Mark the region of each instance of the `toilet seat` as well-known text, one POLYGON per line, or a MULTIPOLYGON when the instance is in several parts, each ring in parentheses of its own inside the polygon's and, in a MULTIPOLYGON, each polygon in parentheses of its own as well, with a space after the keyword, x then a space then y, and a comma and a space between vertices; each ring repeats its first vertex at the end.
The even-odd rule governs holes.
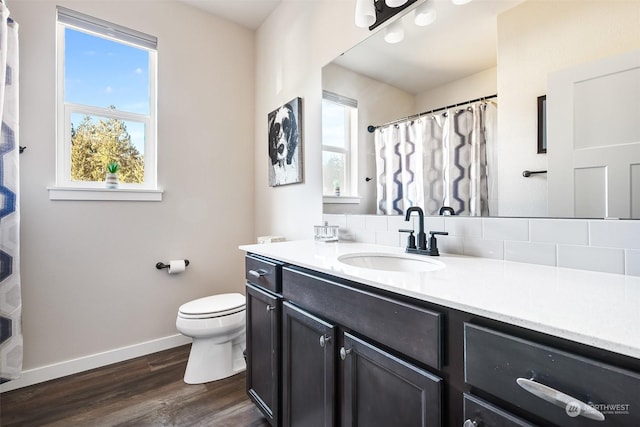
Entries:
POLYGON ((180 306, 178 316, 187 319, 203 319, 220 317, 238 313, 245 310, 246 299, 242 294, 236 293, 228 293, 201 298, 191 301, 180 306))

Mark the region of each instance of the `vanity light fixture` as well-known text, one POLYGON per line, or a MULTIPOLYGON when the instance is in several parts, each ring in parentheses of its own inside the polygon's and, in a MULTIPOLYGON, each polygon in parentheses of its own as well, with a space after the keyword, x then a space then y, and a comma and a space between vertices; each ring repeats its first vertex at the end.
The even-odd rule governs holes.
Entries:
POLYGON ((403 40, 404 36, 404 29, 402 25, 402 21, 399 19, 393 22, 385 28, 385 32, 384 39, 387 43, 392 44, 398 43, 403 40))
POLYGON ((399 7, 405 4, 408 0, 385 0, 386 5, 389 7, 399 7))
POLYGON ((416 25, 421 26, 427 26, 431 24, 436 20, 437 14, 434 6, 433 5, 433 0, 427 0, 416 8, 415 12, 414 21, 416 25))
POLYGON ((355 25, 361 28, 369 27, 375 23, 376 19, 376 11, 375 6, 373 0, 357 0, 355 10, 355 25))
POLYGON ((463 5, 471 2, 473 0, 451 0, 454 5, 463 5))

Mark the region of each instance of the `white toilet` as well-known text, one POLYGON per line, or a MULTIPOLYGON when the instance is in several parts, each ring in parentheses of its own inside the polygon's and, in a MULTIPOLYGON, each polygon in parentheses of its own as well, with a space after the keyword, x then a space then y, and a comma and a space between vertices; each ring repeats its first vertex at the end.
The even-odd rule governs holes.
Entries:
POLYGON ((240 293, 229 293, 206 297, 191 301, 180 306, 176 322, 176 327, 180 333, 193 339, 184 379, 185 383, 192 384, 198 384, 222 379, 247 369, 244 358, 246 321, 245 310, 246 298, 240 293))

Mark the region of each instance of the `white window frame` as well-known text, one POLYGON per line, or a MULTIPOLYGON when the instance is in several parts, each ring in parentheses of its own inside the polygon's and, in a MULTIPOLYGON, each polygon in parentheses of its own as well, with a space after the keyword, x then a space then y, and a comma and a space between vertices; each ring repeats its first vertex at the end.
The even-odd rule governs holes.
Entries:
POLYGON ((56 78, 57 86, 56 185, 49 188, 49 195, 51 200, 133 200, 158 201, 162 199, 162 191, 157 186, 157 50, 157 39, 152 36, 58 6, 57 33, 57 73, 56 78), (66 27, 86 33, 145 50, 149 53, 149 115, 121 111, 99 107, 65 102, 65 31, 66 27), (143 123, 145 127, 144 166, 144 182, 139 184, 121 182, 118 189, 106 189, 103 182, 73 181, 71 177, 71 115, 75 113, 143 123))
POLYGON ((356 110, 352 113, 345 113, 345 123, 349 124, 344 128, 346 148, 332 146, 322 144, 322 152, 333 152, 345 155, 345 175, 346 182, 341 189, 341 196, 336 196, 329 194, 323 194, 324 201, 331 203, 340 203, 339 199, 349 199, 349 203, 359 203, 357 180, 358 172, 357 162, 358 142, 359 137, 357 133, 358 109, 357 101, 328 91, 323 91, 323 101, 327 101, 354 109, 356 110))

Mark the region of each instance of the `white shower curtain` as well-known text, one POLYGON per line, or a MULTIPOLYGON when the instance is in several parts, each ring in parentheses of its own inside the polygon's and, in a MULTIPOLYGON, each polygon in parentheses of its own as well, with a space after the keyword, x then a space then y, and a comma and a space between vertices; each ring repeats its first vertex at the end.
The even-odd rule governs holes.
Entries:
POLYGON ((377 186, 377 213, 389 215, 403 214, 409 206, 421 206, 427 215, 438 214, 442 206, 452 207, 457 215, 486 216, 490 213, 490 197, 489 188, 493 188, 494 179, 489 172, 490 166, 494 165, 496 113, 496 102, 477 102, 464 107, 453 108, 438 114, 434 114, 376 129, 375 134, 377 186))
POLYGON ((0 3, 1 12, 0 33, 0 115, 1 121, 0 154, 0 330, 0 383, 18 378, 22 370, 23 342, 21 327, 21 300, 19 258, 19 174, 18 113, 18 25, 9 16, 9 11, 4 3, 0 3))

